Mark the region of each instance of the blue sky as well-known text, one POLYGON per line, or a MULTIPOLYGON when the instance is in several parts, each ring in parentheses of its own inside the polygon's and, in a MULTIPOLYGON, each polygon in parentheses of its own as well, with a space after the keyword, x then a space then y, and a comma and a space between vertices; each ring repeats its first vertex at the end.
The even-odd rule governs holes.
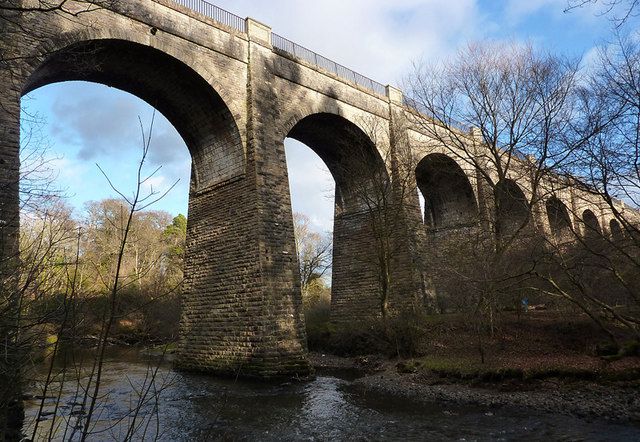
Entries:
MULTIPOLYGON (((574 57, 583 57, 588 64, 598 46, 611 37, 612 23, 606 18, 599 16, 597 4, 565 14, 566 0, 330 0, 317 1, 297 0, 218 0, 215 4, 241 16, 251 16, 271 26, 274 31, 380 82, 401 86, 403 77, 410 72, 412 63, 421 60, 432 62, 445 59, 467 42, 485 39, 527 41, 539 47, 574 57)), ((147 129, 153 117, 153 108, 135 97, 115 89, 88 83, 68 82, 42 87, 23 99, 23 107, 29 115, 36 115, 45 122, 40 128, 49 146, 50 165, 55 172, 57 187, 66 190, 69 201, 81 216, 84 202, 115 196, 98 170, 96 162, 104 169, 118 187, 129 193, 135 186, 135 171, 141 144, 139 117, 147 129)), ((288 139, 286 146, 294 211, 306 213, 318 231, 331 230, 333 184, 329 173, 313 152, 296 142, 288 139)), ((187 212, 188 185, 190 168, 189 154, 179 135, 162 115, 156 114, 149 166, 163 168, 151 182, 155 190, 162 190, 179 181, 171 193, 154 207, 174 214, 187 212)))

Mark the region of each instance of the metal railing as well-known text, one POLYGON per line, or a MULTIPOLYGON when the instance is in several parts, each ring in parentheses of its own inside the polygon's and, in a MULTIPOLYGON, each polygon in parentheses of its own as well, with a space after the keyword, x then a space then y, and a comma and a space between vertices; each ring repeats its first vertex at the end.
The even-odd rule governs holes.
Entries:
POLYGON ((386 87, 382 84, 375 81, 331 60, 277 34, 272 33, 272 45, 274 48, 285 52, 332 73, 343 79, 350 81, 379 95, 386 96, 386 87))
POLYGON ((454 127, 463 132, 471 133, 472 126, 455 119, 450 116, 447 116, 447 122, 444 121, 432 112, 421 102, 408 96, 404 95, 403 98, 403 105, 410 110, 417 113, 422 117, 426 116, 428 118, 439 121, 439 124, 446 124, 447 126, 454 127))
POLYGON ((224 25, 244 33, 247 32, 245 19, 210 3, 204 0, 171 0, 174 2, 191 9, 216 21, 224 25))
POLYGON ((405 95, 403 95, 403 105, 409 108, 420 113, 424 113, 424 111, 422 110, 419 102, 405 95))
MULTIPOLYGON (((381 96, 386 96, 386 87, 382 84, 375 81, 327 58, 289 40, 277 34, 272 33, 272 46, 277 49, 285 52, 332 73, 343 79, 350 81, 381 96)), ((243 18, 214 5, 204 0, 171 0, 174 2, 191 9, 196 12, 204 15, 222 24, 239 31, 245 33, 247 32, 246 20, 243 18)))
MULTIPOLYGON (((422 116, 426 116, 437 120, 442 121, 441 119, 437 119, 433 114, 426 109, 426 107, 416 100, 407 96, 403 96, 403 105, 407 108, 418 113, 422 116)), ((463 132, 471 134, 472 132, 473 126, 451 118, 449 118, 449 126, 455 125, 455 127, 463 132)), ((514 157, 523 162, 529 161, 529 156, 517 148, 512 148, 507 155, 514 157)))

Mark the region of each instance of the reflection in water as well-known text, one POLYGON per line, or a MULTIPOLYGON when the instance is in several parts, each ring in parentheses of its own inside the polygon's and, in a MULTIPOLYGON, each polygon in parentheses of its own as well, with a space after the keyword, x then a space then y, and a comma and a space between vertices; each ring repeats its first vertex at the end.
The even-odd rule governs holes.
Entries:
MULTIPOLYGON (((363 392, 350 387, 350 381, 333 375, 321 375, 311 382, 270 384, 219 379, 206 376, 174 372, 168 364, 160 367, 154 388, 148 389, 150 377, 149 363, 135 351, 113 353, 105 365, 103 392, 91 440, 123 440, 132 426, 136 406, 143 395, 143 404, 135 420, 133 440, 152 440, 185 441, 222 439, 273 441, 296 440, 520 440, 552 439, 573 440, 640 440, 640 428, 629 425, 615 425, 541 413, 534 414, 505 408, 464 407, 446 403, 422 404, 363 392), (145 398, 144 390, 150 390, 145 398)), ((71 423, 65 439, 70 439, 74 425, 81 423, 83 409, 77 398, 78 378, 83 379, 89 374, 87 368, 68 373, 63 389, 54 432, 58 440, 63 439, 67 422, 71 423)), ((51 427, 52 415, 60 383, 52 385, 50 398, 46 399, 44 413, 39 424, 38 439, 45 439, 51 427)), ((26 432, 31 435, 40 400, 34 399, 27 402, 28 422, 26 432)), ((31 391, 34 396, 40 394, 36 383, 31 391)), ((80 439, 77 432, 72 439, 80 439)))

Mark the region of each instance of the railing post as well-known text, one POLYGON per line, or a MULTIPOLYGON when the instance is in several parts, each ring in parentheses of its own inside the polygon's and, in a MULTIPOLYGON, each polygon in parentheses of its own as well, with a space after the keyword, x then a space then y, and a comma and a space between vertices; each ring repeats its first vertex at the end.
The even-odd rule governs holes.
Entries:
POLYGON ((246 31, 249 37, 249 40, 256 42, 264 46, 271 48, 272 44, 271 39, 272 31, 271 27, 268 26, 249 17, 246 20, 246 31))
POLYGON ((469 134, 476 143, 480 145, 485 143, 484 142, 484 137, 481 129, 478 127, 472 126, 469 130, 469 134))
POLYGON ((390 103, 400 105, 404 104, 403 103, 403 92, 400 90, 390 85, 386 85, 386 95, 389 99, 390 103))

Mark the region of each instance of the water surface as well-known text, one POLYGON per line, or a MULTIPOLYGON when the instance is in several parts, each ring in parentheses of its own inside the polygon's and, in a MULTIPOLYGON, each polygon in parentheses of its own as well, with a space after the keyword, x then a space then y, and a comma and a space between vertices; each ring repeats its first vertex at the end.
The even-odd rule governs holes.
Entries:
MULTIPOLYGON (((371 440, 562 440, 567 441, 596 440, 629 441, 640 440, 640 427, 506 408, 493 408, 455 405, 448 403, 419 403, 351 388, 351 377, 333 373, 320 373, 313 381, 297 383, 265 383, 223 379, 174 371, 169 364, 161 364, 144 357, 136 350, 112 351, 104 367, 103 384, 90 440, 123 440, 129 431, 134 440, 198 441, 203 440, 315 441, 334 440, 366 441, 371 440), (155 373, 155 382, 150 382, 155 373)), ((55 439, 79 439, 79 430, 73 431, 74 427, 81 428, 87 404, 82 405, 82 387, 90 371, 89 360, 85 360, 81 368, 78 360, 68 372, 62 386, 57 416, 53 419, 61 378, 56 379, 45 401, 44 413, 38 425, 38 440, 47 438, 53 421, 55 439)), ((27 434, 31 435, 40 402, 36 397, 27 401, 27 434)), ((42 396, 42 382, 35 382, 30 390, 33 396, 42 396)))

